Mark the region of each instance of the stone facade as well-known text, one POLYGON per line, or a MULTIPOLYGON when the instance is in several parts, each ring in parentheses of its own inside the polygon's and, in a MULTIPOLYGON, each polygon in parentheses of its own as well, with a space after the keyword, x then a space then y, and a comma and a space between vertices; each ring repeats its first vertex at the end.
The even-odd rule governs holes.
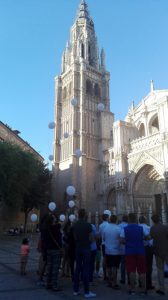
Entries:
POLYGON ((110 111, 109 88, 109 81, 110 75, 105 67, 105 56, 103 48, 99 57, 96 35, 93 22, 88 12, 86 3, 82 0, 76 20, 71 29, 70 36, 70 41, 67 45, 62 57, 62 73, 56 79, 56 94, 55 117, 56 125, 54 147, 54 187, 56 196, 61 202, 66 201, 65 193, 67 185, 75 185, 76 191, 77 203, 78 207, 89 207, 92 212, 98 206, 101 202, 102 192, 100 166, 103 158, 102 151, 111 145, 111 136, 113 120, 113 115, 110 111), (75 155, 76 148, 82 150, 82 155, 79 159, 75 155), (99 112, 98 107, 99 102, 104 104, 104 112, 99 112), (70 103, 73 98, 77 99, 77 105, 75 106, 70 103), (68 133, 68 138, 63 137, 65 133, 68 133))
POLYGON ((151 81, 151 89, 149 94, 141 101, 137 107, 132 104, 124 121, 113 122, 114 145, 106 151, 109 159, 104 158, 108 171, 107 177, 106 175, 104 192, 109 208, 115 207, 118 213, 123 213, 129 211, 134 211, 138 214, 143 213, 148 214, 151 212, 158 212, 162 217, 163 221, 167 222, 168 218, 167 212, 168 210, 167 204, 168 194, 168 123, 167 119, 168 113, 168 90, 155 90, 151 81))
POLYGON ((152 81, 150 93, 136 107, 132 104, 124 121, 114 121, 114 114, 110 112, 109 85, 110 75, 105 66, 105 54, 103 48, 99 57, 98 45, 93 22, 89 14, 86 2, 81 1, 77 17, 70 33, 70 41, 67 45, 62 57, 62 73, 56 77, 55 124, 56 122, 54 144, 53 181, 54 198, 62 208, 67 206, 66 186, 73 185, 76 189, 76 207, 86 207, 92 214, 99 213, 108 208, 119 214, 131 211, 150 213, 155 209, 167 218, 166 214, 168 193, 168 123, 167 119, 168 113, 168 90, 155 90, 152 81), (75 149, 79 149, 83 152, 81 158, 76 158, 75 149), (77 105, 71 105, 71 99, 77 99, 77 105), (99 103, 103 104, 104 110, 99 110, 99 103))
POLYGON ((13 144, 15 144, 21 147, 23 150, 28 151, 32 153, 36 156, 38 160, 43 161, 44 159, 40 154, 25 141, 19 136, 19 133, 21 133, 17 130, 13 130, 7 125, 0 121, 0 141, 7 141, 13 144))

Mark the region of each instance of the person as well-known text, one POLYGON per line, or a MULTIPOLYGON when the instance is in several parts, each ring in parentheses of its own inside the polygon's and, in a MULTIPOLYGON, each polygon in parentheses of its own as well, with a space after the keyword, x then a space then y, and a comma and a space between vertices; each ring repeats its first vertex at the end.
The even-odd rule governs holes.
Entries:
POLYGON ((46 287, 47 289, 51 289, 56 292, 62 291, 62 290, 58 285, 58 275, 61 262, 62 252, 62 239, 61 226, 59 223, 58 218, 56 215, 52 214, 48 215, 48 219, 46 225, 45 236, 43 236, 44 247, 46 251, 47 255, 47 267, 46 282, 47 280, 46 287))
POLYGON ((125 253, 126 269, 128 273, 130 284, 129 294, 134 295, 135 293, 136 271, 138 272, 141 289, 141 294, 144 295, 146 294, 146 283, 145 279, 146 273, 145 248, 144 250, 144 238, 148 238, 148 234, 145 230, 145 229, 138 225, 136 216, 134 213, 130 213, 128 217, 129 221, 128 226, 124 227, 120 235, 122 244, 123 243, 125 243, 125 253))
POLYGON ((26 275, 26 268, 28 260, 29 250, 30 252, 29 242, 28 238, 24 238, 22 241, 21 249, 20 250, 21 258, 20 271, 21 275, 26 275))
POLYGON ((78 214, 78 221, 76 221, 73 225, 73 230, 76 247, 76 251, 75 255, 76 261, 76 265, 74 277, 74 296, 80 295, 79 294, 79 289, 80 275, 82 274, 83 283, 84 287, 84 297, 87 298, 91 298, 96 297, 96 294, 90 291, 89 286, 89 268, 91 253, 91 243, 93 239, 92 232, 92 228, 91 224, 87 222, 87 215, 85 209, 79 209, 78 214))
POLYGON ((101 238, 98 232, 97 233, 96 240, 96 244, 97 248, 95 262, 95 276, 98 277, 96 278, 101 277, 100 271, 101 257, 101 238))
POLYGON ((153 247, 156 263, 158 279, 158 283, 159 287, 156 291, 157 294, 163 295, 165 294, 164 287, 164 264, 167 263, 168 263, 168 225, 161 224, 159 215, 156 214, 151 217, 151 218, 153 222, 153 226, 151 228, 150 233, 151 237, 153 240, 153 247))
POLYGON ((103 237, 103 234, 106 227, 109 223, 109 214, 104 213, 102 216, 102 222, 99 226, 99 234, 102 241, 102 252, 103 260, 102 262, 103 266, 103 270, 104 280, 107 280, 108 279, 106 269, 106 263, 105 248, 103 237))
POLYGON ((110 223, 105 227, 103 235, 103 239, 105 247, 106 264, 108 272, 108 286, 113 288, 114 289, 119 289, 119 285, 117 283, 117 269, 119 268, 120 262, 120 231, 121 231, 120 227, 116 224, 117 220, 117 216, 113 214, 110 218, 110 223))
POLYGON ((93 224, 91 224, 92 228, 93 240, 91 243, 91 250, 90 265, 89 278, 89 282, 93 285, 94 285, 93 281, 93 277, 95 266, 95 262, 97 250, 97 243, 96 245, 97 233, 96 226, 93 224))
MULTIPOLYGON (((147 240, 144 240, 145 253, 146 261, 146 289, 149 290, 154 289, 154 286, 152 284, 152 275, 153 257, 153 243, 151 239, 147 240)), ((142 215, 142 216, 139 217, 139 225, 142 226, 147 232, 149 236, 150 234, 150 226, 147 225, 147 221, 146 217, 142 215)))
POLYGON ((69 246, 69 241, 68 237, 71 225, 71 223, 69 219, 65 224, 63 228, 63 249, 62 266, 62 277, 69 277, 70 264, 69 255, 69 250, 68 252, 69 246))
POLYGON ((24 225, 22 224, 21 223, 19 231, 21 235, 24 231, 24 225))
POLYGON ((70 225, 68 232, 67 231, 67 236, 68 252, 68 256, 70 269, 72 282, 74 282, 74 274, 75 258, 75 248, 76 246, 74 237, 73 228, 73 224, 71 221, 71 227, 70 225))
MULTIPOLYGON (((120 282, 121 284, 125 284, 126 279, 125 264, 125 246, 126 245, 122 244, 120 246, 120 253, 121 257, 120 266, 120 271, 121 277, 120 282)), ((128 224, 128 217, 127 215, 123 215, 122 217, 122 221, 119 225, 119 226, 121 230, 127 226, 128 224)))
POLYGON ((48 214, 45 214, 41 219, 40 224, 40 228, 39 226, 40 232, 40 236, 38 241, 37 250, 40 254, 39 258, 38 267, 37 273, 39 277, 38 283, 36 283, 40 286, 44 286, 45 284, 44 279, 44 275, 46 270, 47 262, 47 252, 45 246, 45 239, 46 225, 47 227, 46 223, 48 219, 48 214))
POLYGON ((40 234, 40 237, 38 241, 37 248, 37 250, 40 254, 38 264, 38 268, 37 273, 39 277, 38 283, 36 283, 40 286, 44 286, 45 285, 44 280, 44 276, 47 263, 47 256, 45 250, 43 246, 43 242, 40 234))

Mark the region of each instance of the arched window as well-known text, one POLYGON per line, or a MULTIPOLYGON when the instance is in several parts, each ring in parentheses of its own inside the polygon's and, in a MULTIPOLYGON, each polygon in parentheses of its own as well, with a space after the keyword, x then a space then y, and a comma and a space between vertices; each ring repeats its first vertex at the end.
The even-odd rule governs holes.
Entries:
POLYGON ((90 66, 92 62, 91 59, 91 47, 89 42, 88 47, 88 59, 90 66))
POLYGON ((100 97, 100 88, 98 84, 96 82, 94 89, 94 93, 95 97, 100 97))
POLYGON ((154 134, 159 132, 159 127, 158 116, 156 115, 154 116, 153 116, 149 123, 149 130, 150 134, 154 134))
POLYGON ((81 47, 81 57, 84 58, 85 58, 85 53, 84 44, 82 42, 81 47))
POLYGON ((145 136, 145 128, 143 123, 142 122, 139 128, 139 132, 140 136, 141 137, 145 136))
POLYGON ((91 81, 88 79, 86 81, 86 94, 92 95, 93 93, 93 89, 91 81))

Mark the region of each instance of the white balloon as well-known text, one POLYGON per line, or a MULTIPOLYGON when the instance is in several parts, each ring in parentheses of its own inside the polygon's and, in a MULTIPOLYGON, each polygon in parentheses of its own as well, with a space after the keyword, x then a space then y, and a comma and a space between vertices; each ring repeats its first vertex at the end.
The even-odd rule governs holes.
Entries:
POLYGON ((73 208, 75 206, 75 202, 72 200, 70 200, 68 204, 70 208, 73 208))
POLYGON ((103 103, 99 103, 98 106, 97 106, 99 111, 104 111, 104 107, 105 108, 103 103))
POLYGON ((61 222, 64 222, 65 220, 65 215, 63 214, 61 214, 59 218, 61 222))
POLYGON ((75 194, 76 190, 74 186, 69 186, 66 188, 66 192, 69 196, 73 196, 75 194))
POLYGON ((72 223, 76 218, 77 217, 73 214, 70 214, 72 215, 69 215, 69 219, 72 223))
POLYGON ((64 138, 68 138, 69 136, 69 135, 66 131, 64 134, 64 138))
POLYGON ((37 220, 37 215, 36 214, 32 214, 31 217, 30 217, 32 222, 36 222, 37 220))
POLYGON ((50 211, 54 211, 56 208, 56 203, 54 202, 50 202, 48 206, 48 207, 50 211))
POLYGON ((54 157, 53 155, 49 155, 49 157, 48 157, 50 161, 53 161, 54 157))
POLYGON ((75 152, 75 154, 79 159, 82 155, 82 151, 80 149, 76 149, 75 152))
POLYGON ((111 211, 109 210, 104 210, 104 214, 109 215, 110 218, 111 215, 111 211))
POLYGON ((55 122, 50 122, 48 125, 48 126, 50 129, 54 129, 56 125, 55 122))
POLYGON ((73 106, 77 106, 78 100, 75 98, 74 97, 71 101, 71 103, 73 106))

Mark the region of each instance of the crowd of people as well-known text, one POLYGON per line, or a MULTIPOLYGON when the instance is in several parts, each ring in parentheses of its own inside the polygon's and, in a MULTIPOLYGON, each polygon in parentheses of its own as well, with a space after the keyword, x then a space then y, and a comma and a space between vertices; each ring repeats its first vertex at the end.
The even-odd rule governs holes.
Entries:
MULTIPOLYGON (((134 296, 137 292, 145 296, 148 290, 154 289, 152 272, 153 268, 153 257, 155 257, 158 279, 158 287, 156 287, 156 294, 165 295, 164 278, 164 267, 168 262, 168 225, 161 224, 159 215, 152 215, 153 224, 150 228, 144 215, 140 216, 138 221, 135 214, 131 213, 123 216, 121 221, 119 222, 116 215, 103 214, 101 223, 97 226, 88 222, 86 209, 79 209, 78 214, 78 219, 73 222, 69 220, 65 223, 61 223, 56 215, 52 213, 45 216, 42 220, 40 226, 40 239, 38 245, 38 249, 40 253, 39 266, 38 272, 40 283, 45 285, 46 289, 51 289, 57 292, 62 290, 59 283, 61 276, 71 276, 73 292, 74 297, 80 294, 80 284, 83 284, 84 298, 91 298, 96 297, 96 293, 91 291, 90 288, 94 282, 94 276, 99 276, 102 265, 103 273, 103 279, 107 286, 116 290, 120 289, 122 285, 127 285, 129 294, 134 296)), ((21 273, 23 276, 26 272, 26 266, 28 259, 29 251, 28 240, 24 238, 21 248, 21 273)))

